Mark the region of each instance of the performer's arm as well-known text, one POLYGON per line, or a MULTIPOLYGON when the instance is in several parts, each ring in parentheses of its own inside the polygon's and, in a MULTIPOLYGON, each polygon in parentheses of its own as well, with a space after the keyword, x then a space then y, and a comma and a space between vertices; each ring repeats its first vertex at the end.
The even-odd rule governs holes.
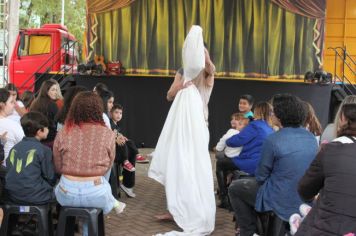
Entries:
POLYGON ((214 80, 215 66, 211 60, 210 57, 209 53, 206 48, 205 51, 205 72, 206 82, 207 86, 208 86, 212 87, 214 84, 214 80))
POLYGON ((169 101, 173 101, 174 98, 180 89, 181 90, 183 87, 183 83, 184 81, 181 74, 178 71, 175 76, 174 80, 170 88, 167 93, 167 100, 169 101))
POLYGON ((175 97, 179 90, 186 88, 193 83, 190 81, 184 84, 184 80, 182 75, 178 72, 177 72, 173 82, 167 93, 167 99, 169 102, 173 101, 174 97, 175 97))

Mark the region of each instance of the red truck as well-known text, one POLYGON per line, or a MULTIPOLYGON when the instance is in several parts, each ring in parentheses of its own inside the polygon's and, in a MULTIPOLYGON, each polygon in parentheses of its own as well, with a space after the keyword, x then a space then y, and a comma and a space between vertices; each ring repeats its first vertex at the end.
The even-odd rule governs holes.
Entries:
POLYGON ((78 62, 77 58, 78 54, 76 50, 76 38, 69 32, 65 26, 58 24, 44 24, 41 28, 33 29, 23 29, 19 32, 9 63, 9 74, 10 82, 15 84, 21 92, 25 90, 33 90, 36 76, 36 73, 47 73, 60 72, 72 68, 76 69, 78 62))

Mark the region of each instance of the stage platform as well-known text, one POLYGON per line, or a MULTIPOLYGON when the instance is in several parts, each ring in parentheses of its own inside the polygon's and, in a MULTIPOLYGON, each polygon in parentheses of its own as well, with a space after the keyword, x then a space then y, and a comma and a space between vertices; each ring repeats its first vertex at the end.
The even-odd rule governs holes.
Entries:
MULTIPOLYGON (((115 103, 119 103, 124 106, 123 119, 121 124, 127 137, 131 138, 144 147, 155 147, 157 141, 170 107, 171 103, 166 100, 166 93, 173 81, 173 77, 121 76, 100 76, 72 75, 76 84, 92 89, 96 83, 101 82, 106 84, 115 93, 115 103)), ((327 125, 329 118, 329 109, 333 84, 326 85, 302 83, 277 82, 234 79, 224 79, 216 78, 214 87, 209 104, 209 115, 210 147, 215 146, 219 139, 230 128, 230 115, 238 110, 238 99, 240 95, 247 94, 253 95, 257 101, 265 101, 270 99, 274 94, 283 93, 290 93, 298 96, 302 99, 309 102, 313 105, 320 120, 323 126, 327 125)))

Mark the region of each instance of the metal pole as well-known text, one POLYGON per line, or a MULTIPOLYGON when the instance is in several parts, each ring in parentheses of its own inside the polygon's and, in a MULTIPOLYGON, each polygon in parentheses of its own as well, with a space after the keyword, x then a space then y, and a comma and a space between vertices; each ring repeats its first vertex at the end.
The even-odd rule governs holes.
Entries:
POLYGON ((344 84, 345 76, 345 69, 346 55, 346 49, 344 46, 343 51, 343 62, 342 66, 343 64, 342 69, 343 78, 343 82, 344 84))
POLYGON ((336 80, 337 76, 336 72, 337 74, 337 68, 336 70, 337 66, 337 53, 335 48, 335 53, 334 68, 334 81, 335 85, 337 81, 336 80))
POLYGON ((64 14, 65 0, 62 0, 62 5, 61 20, 61 24, 64 25, 64 14))

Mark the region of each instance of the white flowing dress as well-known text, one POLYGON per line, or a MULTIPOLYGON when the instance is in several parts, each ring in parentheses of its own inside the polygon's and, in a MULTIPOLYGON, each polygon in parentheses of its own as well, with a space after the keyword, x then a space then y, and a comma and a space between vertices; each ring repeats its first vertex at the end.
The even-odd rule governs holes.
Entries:
POLYGON ((208 149, 209 137, 208 129, 205 122, 203 111, 203 104, 199 93, 194 84, 178 92, 172 105, 155 149, 149 171, 149 176, 165 186, 168 209, 178 226, 183 229, 183 233, 179 232, 170 232, 165 235, 208 235, 214 230, 215 218, 215 202, 213 186, 213 179, 211 162, 208 149))
POLYGON ((176 96, 170 109, 153 155, 153 158, 147 175, 162 184, 165 188, 168 209, 178 226, 183 229, 183 232, 171 231, 162 235, 187 235, 191 236, 208 235, 214 230, 216 209, 214 193, 212 168, 210 156, 208 149, 209 139, 209 132, 205 121, 203 100, 196 86, 192 85, 179 91, 176 96))

